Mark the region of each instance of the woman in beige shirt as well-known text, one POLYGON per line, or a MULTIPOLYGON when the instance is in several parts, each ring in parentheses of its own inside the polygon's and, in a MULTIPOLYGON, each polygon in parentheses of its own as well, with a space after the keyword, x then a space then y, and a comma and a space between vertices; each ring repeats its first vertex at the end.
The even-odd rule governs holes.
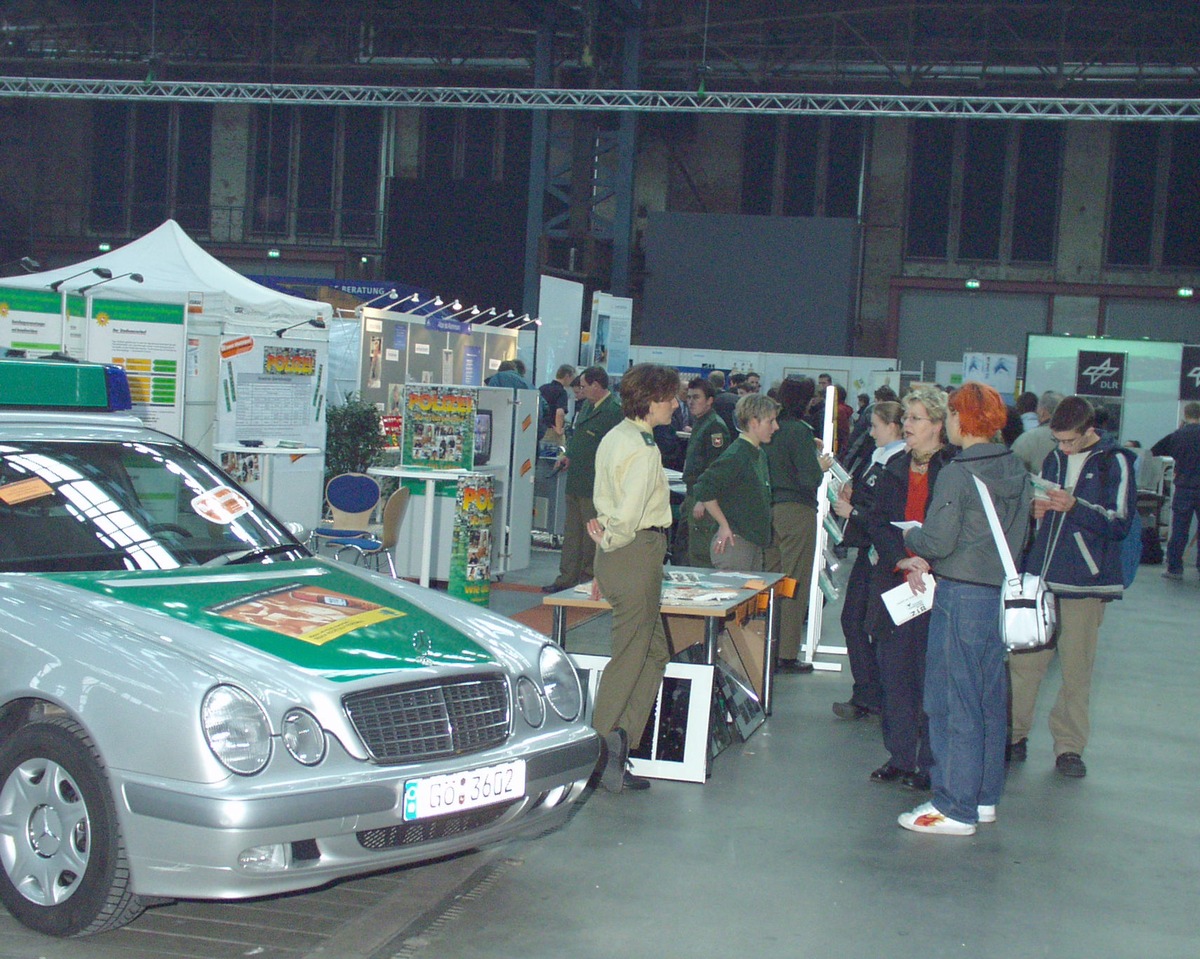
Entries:
POLYGON ((593 726, 604 738, 606 748, 602 784, 611 791, 648 788, 650 782, 626 770, 630 743, 640 743, 669 657, 668 643, 659 615, 662 569, 667 543, 667 531, 672 521, 667 480, 653 435, 654 426, 668 424, 677 405, 678 372, 668 367, 639 363, 623 375, 619 391, 625 419, 602 438, 596 456, 596 477, 593 496, 597 517, 588 523, 587 532, 597 545, 594 586, 613 608, 612 657, 602 675, 593 714, 593 726))

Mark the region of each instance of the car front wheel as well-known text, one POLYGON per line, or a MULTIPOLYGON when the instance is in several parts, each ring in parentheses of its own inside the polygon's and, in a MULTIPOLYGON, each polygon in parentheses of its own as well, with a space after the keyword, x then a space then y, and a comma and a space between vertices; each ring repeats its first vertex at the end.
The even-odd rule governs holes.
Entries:
POLYGON ((132 921, 143 910, 143 903, 131 892, 126 855, 102 762, 93 742, 77 721, 60 716, 34 722, 17 729, 0 749, 0 900, 12 915, 31 929, 54 936, 81 936, 113 929, 132 921))

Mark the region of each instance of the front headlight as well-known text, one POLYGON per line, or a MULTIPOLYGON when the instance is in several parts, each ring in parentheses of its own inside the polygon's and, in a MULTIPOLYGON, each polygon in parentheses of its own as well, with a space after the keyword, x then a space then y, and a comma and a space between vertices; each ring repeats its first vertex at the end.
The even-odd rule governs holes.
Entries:
POLYGON ((556 645, 548 644, 543 646, 539 658, 539 667, 546 698, 555 712, 564 720, 573 721, 580 715, 583 706, 582 689, 577 675, 565 652, 556 645))
POLYGON ((255 699, 242 689, 229 685, 220 685, 209 690, 202 703, 202 726, 209 746, 216 757, 228 770, 240 775, 254 775, 266 766, 271 754, 271 734, 267 716, 255 699))
POLYGON ((534 728, 540 728, 545 720, 545 705, 540 691, 535 683, 526 676, 520 676, 516 684, 516 697, 519 709, 528 724, 534 728))
POLYGON ((326 741, 324 731, 315 717, 305 709, 293 708, 284 716, 281 729, 282 739, 287 751, 299 762, 307 766, 315 766, 321 762, 326 753, 326 741))

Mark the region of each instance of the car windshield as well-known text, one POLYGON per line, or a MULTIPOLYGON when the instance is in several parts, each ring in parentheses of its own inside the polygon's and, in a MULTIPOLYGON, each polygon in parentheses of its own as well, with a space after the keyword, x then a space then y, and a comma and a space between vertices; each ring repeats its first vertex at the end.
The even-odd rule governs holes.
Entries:
POLYGON ((306 554, 293 536, 212 464, 183 447, 167 443, 62 440, 0 443, 0 572, 45 572, 152 569, 295 558, 306 554))

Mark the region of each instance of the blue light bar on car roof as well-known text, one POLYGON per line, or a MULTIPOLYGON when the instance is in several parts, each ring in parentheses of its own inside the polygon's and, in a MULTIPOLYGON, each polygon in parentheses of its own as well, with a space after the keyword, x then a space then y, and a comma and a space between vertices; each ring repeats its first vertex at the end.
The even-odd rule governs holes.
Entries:
POLYGON ((50 358, 40 359, 4 358, 0 360, 0 408, 75 410, 93 412, 112 412, 132 409, 131 395, 126 372, 118 366, 106 364, 82 363, 70 359, 50 358))

